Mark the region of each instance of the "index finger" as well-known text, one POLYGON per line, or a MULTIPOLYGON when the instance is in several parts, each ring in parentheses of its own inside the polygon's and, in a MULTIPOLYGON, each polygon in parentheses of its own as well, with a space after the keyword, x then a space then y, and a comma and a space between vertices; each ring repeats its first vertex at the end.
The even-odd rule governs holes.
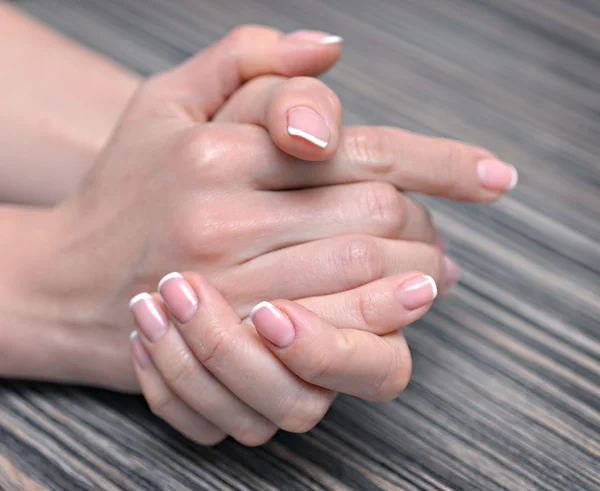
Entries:
POLYGON ((318 164, 309 162, 299 165, 295 160, 272 149, 272 156, 265 158, 266 164, 257 170, 256 181, 261 188, 273 190, 335 185, 374 180, 389 182, 402 191, 416 192, 456 200, 479 202, 486 202, 498 199, 517 185, 518 174, 515 168, 499 159, 489 150, 458 141, 421 135, 397 128, 368 126, 342 127, 338 152, 329 160, 318 164))

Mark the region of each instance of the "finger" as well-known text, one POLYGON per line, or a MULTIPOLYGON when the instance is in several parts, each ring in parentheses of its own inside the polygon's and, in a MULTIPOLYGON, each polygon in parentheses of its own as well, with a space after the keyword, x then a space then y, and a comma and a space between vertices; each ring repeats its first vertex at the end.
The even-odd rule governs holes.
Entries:
POLYGON ((276 74, 288 77, 303 75, 316 75, 330 68, 338 59, 341 53, 341 37, 314 31, 299 31, 286 35, 275 29, 263 26, 243 26, 235 29, 217 43, 204 50, 181 65, 169 71, 152 78, 147 87, 152 92, 163 96, 170 101, 176 101, 186 106, 188 115, 194 120, 199 122, 209 120, 227 98, 248 80, 261 75, 276 74))
POLYGON ((235 299, 239 314, 246 316, 253 305, 265 298, 272 298, 272 292, 277 292, 278 296, 296 300, 302 298, 331 294, 350 290, 379 279, 412 271, 420 271, 433 278, 442 297, 451 285, 446 280, 451 280, 446 269, 447 259, 436 246, 421 243, 378 238, 366 235, 347 235, 307 243, 282 249, 253 259, 238 267, 232 277, 234 281, 225 284, 222 278, 215 278, 215 284, 235 299), (249 293, 247 285, 252 282, 253 287, 249 293))
POLYGON ((423 316, 430 308, 438 293, 438 288, 432 277, 419 272, 409 272, 377 280, 357 288, 333 294, 300 299, 296 302, 309 310, 316 313, 319 317, 333 326, 366 331, 380 335, 390 333, 414 322, 423 316))
POLYGON ((398 128, 358 126, 342 129, 338 152, 328 162, 299 164, 294 159, 284 156, 273 148, 271 157, 265 155, 266 165, 256 169, 255 178, 258 186, 264 189, 285 189, 332 185, 368 180, 386 181, 403 191, 417 192, 457 200, 483 202, 497 199, 516 185, 518 177, 514 167, 501 161, 487 150, 456 141, 415 134, 398 128))
POLYGON ((135 296, 129 304, 141 334, 140 338, 152 362, 168 389, 195 411, 214 425, 243 444, 251 446, 261 444, 269 440, 278 428, 243 402, 209 372, 195 357, 175 326, 168 319, 166 314, 153 297, 146 293, 135 296))
POLYGON ((180 327, 181 335, 196 357, 209 371, 240 399, 277 426, 288 431, 301 432, 308 431, 322 418, 333 400, 334 394, 321 388, 310 385, 298 378, 283 365, 264 344, 252 326, 242 322, 219 292, 206 279, 195 273, 187 272, 182 275, 194 291, 199 301, 197 311, 193 319, 180 327))
POLYGON ((136 331, 131 336, 132 351, 134 369, 143 394, 152 412, 188 438, 203 445, 215 445, 224 439, 226 435, 222 430, 212 424, 187 405, 166 386, 160 374, 154 366, 150 357, 136 331))
POLYGON ((338 148, 341 120, 341 104, 336 94, 321 81, 311 77, 286 78, 279 76, 262 76, 250 81, 232 95, 212 120, 218 121, 255 124, 267 129, 276 145, 284 152, 301 159, 312 161, 319 161, 331 158, 338 148))
POLYGON ((363 331, 348 329, 339 329, 297 303, 285 300, 277 300, 272 303, 263 302, 255 307, 251 314, 251 319, 258 331, 264 338, 275 355, 293 372, 308 383, 370 400, 383 401, 394 399, 402 391, 409 381, 411 370, 411 357, 405 340, 400 331, 384 336, 379 336, 363 331))
POLYGON ((249 234, 249 247, 243 252, 250 257, 254 257, 280 248, 320 239, 356 233, 388 238, 396 238, 434 244, 436 240, 436 232, 429 214, 423 207, 388 183, 375 181, 345 185, 332 186, 285 192, 273 193, 254 207, 254 215, 269 217, 260 228, 253 223, 254 229, 249 234), (305 225, 311 223, 310 228, 305 225))

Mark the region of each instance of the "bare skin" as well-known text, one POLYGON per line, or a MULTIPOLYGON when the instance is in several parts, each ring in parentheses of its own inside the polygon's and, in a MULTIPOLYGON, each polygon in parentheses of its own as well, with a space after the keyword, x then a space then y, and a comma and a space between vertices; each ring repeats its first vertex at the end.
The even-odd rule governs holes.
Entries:
MULTIPOLYGON (((240 319, 259 301, 276 297, 296 300, 330 326, 367 332, 375 338, 388 336, 425 313, 435 295, 421 295, 421 304, 398 308, 398 295, 415 279, 429 277, 443 296, 456 276, 455 267, 439 249, 439 237, 426 210, 400 192, 406 190, 481 203, 499 198, 512 185, 515 173, 486 150, 456 142, 425 137, 392 128, 360 127, 340 128, 341 108, 335 94, 318 80, 300 76, 321 73, 339 58, 340 44, 319 42, 319 33, 284 35, 270 28, 250 27, 239 29, 183 65, 145 81, 135 93, 114 134, 74 193, 58 205, 47 210, 10 206, 0 207, 0 221, 7 232, 0 239, 5 280, 0 286, 0 308, 4 321, 0 333, 0 374, 97 385, 136 392, 143 383, 134 373, 126 337, 134 326, 126 301, 139 291, 151 291, 166 272, 189 269, 200 272, 222 293, 240 319)), ((265 353, 265 342, 253 330, 252 347, 261 351, 256 366, 276 360, 278 353, 265 353)), ((293 428, 267 417, 265 433, 249 435, 248 444, 261 440, 278 427, 293 428)), ((294 355, 308 364, 320 353, 308 345, 294 355)), ((188 354, 166 350, 175 367, 188 354)), ((240 435, 217 424, 221 434, 240 435)), ((287 366, 297 377, 302 365, 287 366)))
POLYGON ((139 86, 141 78, 137 75, 29 17, 7 3, 0 1, 0 31, 2 35, 0 46, 0 87, 2 91, 2 109, 0 119, 0 201, 47 205, 56 204, 74 190, 108 139, 126 105, 139 86))

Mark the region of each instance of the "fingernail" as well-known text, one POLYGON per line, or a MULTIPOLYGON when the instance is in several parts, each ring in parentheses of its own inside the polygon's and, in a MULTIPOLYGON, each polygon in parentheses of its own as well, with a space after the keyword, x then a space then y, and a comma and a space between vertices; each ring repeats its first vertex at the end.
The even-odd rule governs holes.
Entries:
POLYGON ((137 323, 142 333, 152 342, 156 341, 165 334, 168 326, 168 321, 166 316, 162 310, 157 306, 153 298, 147 293, 141 293, 132 298, 128 306, 132 312, 137 323))
POLYGON ((295 335, 295 329, 289 318, 273 305, 269 302, 263 301, 255 306, 250 313, 250 318, 258 332, 273 344, 281 348, 288 346, 293 342, 295 335))
POLYGON ((133 356, 136 361, 142 368, 146 368, 152 364, 151 359, 138 334, 135 330, 130 334, 130 338, 133 348, 133 356))
POLYGON ((477 163, 477 172, 481 186, 491 191, 498 192, 505 192, 509 191, 515 187, 518 181, 518 174, 515 167, 499 160, 493 159, 485 159, 477 163))
POLYGON ((191 286, 180 273, 174 272, 163 277, 158 284, 158 290, 170 311, 174 314, 177 319, 183 323, 190 321, 196 313, 198 306, 198 298, 191 286))
POLYGON ((295 39, 314 42, 321 44, 340 44, 343 42, 343 38, 339 36, 319 31, 303 30, 298 30, 286 35, 286 39, 295 39))
POLYGON ((414 310, 422 307, 432 302, 437 296, 437 286, 434 280, 431 276, 425 275, 419 277, 413 278, 402 283, 399 288, 398 291, 400 302, 405 309, 410 310, 414 310))
POLYGON ((328 144, 330 134, 324 119, 315 111, 308 107, 301 106, 290 109, 288 113, 288 134, 302 138, 321 148, 326 148, 328 144))
POLYGON ((456 263, 451 259, 447 255, 444 258, 445 275, 446 281, 446 285, 450 286, 456 282, 458 278, 458 267, 456 263))

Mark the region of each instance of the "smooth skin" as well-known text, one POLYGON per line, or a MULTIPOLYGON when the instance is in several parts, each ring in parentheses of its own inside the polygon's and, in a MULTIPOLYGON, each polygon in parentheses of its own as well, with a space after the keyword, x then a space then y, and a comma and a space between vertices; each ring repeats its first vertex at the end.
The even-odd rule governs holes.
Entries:
MULTIPOLYGON (((333 325, 384 334, 397 320, 378 304, 394 297, 407 271, 419 271, 433 278, 443 294, 453 275, 440 249, 434 245, 438 237, 425 210, 397 191, 405 189, 476 201, 496 199, 511 186, 511 170, 481 179, 481 162, 502 166, 489 152, 455 142, 429 139, 390 128, 339 128, 341 117, 338 99, 319 81, 291 76, 318 73, 332 64, 340 54, 340 45, 320 43, 315 37, 286 36, 270 28, 244 27, 181 66, 152 78, 141 85, 109 143, 77 190, 58 207, 36 210, 8 206, 0 210, 0 218, 9 232, 0 238, 5 279, 1 286, 0 309, 5 320, 1 333, 0 374, 84 383, 131 391, 140 390, 131 367, 125 336, 134 327, 125 303, 136 292, 146 290, 168 271, 190 269, 204 273, 224 295, 241 318, 247 316, 252 306, 265 298, 303 299, 302 304, 333 325), (328 144, 324 148, 289 132, 290 110, 305 106, 321 117, 327 127, 328 144)), ((310 128, 318 128, 319 118, 307 118, 310 128)))
POLYGON ((408 383, 411 371, 411 358, 405 338, 398 329, 427 312, 435 296, 431 280, 418 271, 374 282, 361 288, 382 292, 390 291, 398 293, 379 302, 373 312, 380 317, 370 326, 358 323, 344 328, 316 315, 299 303, 282 300, 259 303, 251 313, 252 324, 243 321, 222 296, 204 277, 192 272, 168 275, 159 284, 160 293, 137 295, 130 304, 140 329, 132 334, 132 350, 136 375, 152 411, 190 438, 202 444, 211 445, 230 435, 243 444, 258 445, 267 442, 278 429, 296 432, 307 432, 322 419, 339 391, 374 401, 387 401, 396 397, 408 383), (415 310, 402 308, 403 299, 410 298, 419 289, 423 290, 415 310))

